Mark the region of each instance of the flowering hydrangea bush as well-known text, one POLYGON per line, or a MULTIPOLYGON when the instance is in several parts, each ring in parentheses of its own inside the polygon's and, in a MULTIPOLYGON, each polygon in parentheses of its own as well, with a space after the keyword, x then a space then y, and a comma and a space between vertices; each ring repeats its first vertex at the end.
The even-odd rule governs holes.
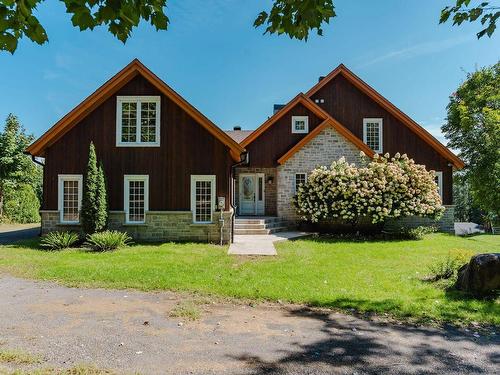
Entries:
POLYGON ((388 153, 383 156, 375 155, 373 160, 367 161, 360 167, 347 163, 344 158, 332 163, 331 168, 323 167, 317 168, 310 173, 306 183, 299 186, 293 203, 301 217, 305 220, 312 222, 334 219, 356 224, 363 217, 369 218, 374 224, 383 222, 387 219, 416 215, 438 219, 444 211, 435 181, 435 171, 427 171, 423 165, 417 164, 405 154, 401 155, 398 153, 391 159, 388 153))

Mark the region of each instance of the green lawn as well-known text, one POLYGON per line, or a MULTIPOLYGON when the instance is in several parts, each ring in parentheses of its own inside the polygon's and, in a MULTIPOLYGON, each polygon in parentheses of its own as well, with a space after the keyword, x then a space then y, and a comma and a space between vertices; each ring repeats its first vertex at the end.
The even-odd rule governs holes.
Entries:
POLYGON ((13 246, 0 246, 0 270, 16 275, 47 280, 56 280, 66 285, 114 288, 134 288, 144 290, 159 290, 163 289, 189 291, 228 297, 277 300, 362 311, 386 312, 397 317, 411 317, 420 320, 448 321, 458 323, 478 322, 500 324, 500 300, 474 300, 438 285, 421 281, 420 278, 427 274, 429 265, 445 258, 448 254, 466 256, 479 252, 500 252, 500 237, 486 235, 462 238, 441 234, 433 234, 420 241, 376 241, 364 242, 316 240, 311 239, 278 243, 278 257, 242 258, 226 255, 227 247, 203 244, 185 244, 139 245, 109 253, 92 253, 76 250, 49 252, 38 250, 36 242, 26 242, 13 246))

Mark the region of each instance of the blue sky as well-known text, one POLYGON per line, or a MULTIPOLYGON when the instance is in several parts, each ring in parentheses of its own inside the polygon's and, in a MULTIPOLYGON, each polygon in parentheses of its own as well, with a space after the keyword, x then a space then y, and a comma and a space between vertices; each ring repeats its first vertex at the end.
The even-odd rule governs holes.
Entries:
POLYGON ((125 45, 115 39, 103 28, 81 33, 73 27, 62 3, 51 0, 40 4, 37 15, 49 34, 49 43, 39 47, 24 38, 13 56, 7 53, 0 53, 0 85, 1 89, 0 116, 2 120, 11 112, 19 116, 28 131, 40 135, 131 60, 136 57, 224 130, 240 124, 245 129, 255 129, 271 114, 273 103, 285 103, 301 91, 306 92, 317 80, 318 76, 326 74, 342 62, 406 113, 442 140, 439 129, 444 120, 448 97, 465 77, 465 72, 498 61, 500 53, 500 30, 491 38, 475 39, 479 26, 468 24, 458 28, 450 24, 438 25, 440 9, 453 0, 434 1, 406 0, 363 1, 335 0, 338 17, 324 27, 324 37, 313 35, 307 43, 284 37, 262 35, 262 30, 252 28, 253 21, 258 12, 269 7, 270 1, 216 0, 197 0, 170 1, 167 10, 172 24, 167 32, 156 32, 150 25, 142 24, 125 45))

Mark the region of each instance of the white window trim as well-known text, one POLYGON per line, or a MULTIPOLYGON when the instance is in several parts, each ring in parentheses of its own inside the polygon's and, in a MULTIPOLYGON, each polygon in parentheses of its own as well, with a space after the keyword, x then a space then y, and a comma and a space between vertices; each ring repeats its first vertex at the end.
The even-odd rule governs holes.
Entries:
POLYGON ((124 209, 126 218, 125 219, 126 224, 144 224, 146 221, 146 216, 149 209, 149 175, 124 175, 124 209), (130 210, 129 203, 129 181, 144 181, 144 221, 129 221, 129 211, 130 210))
POLYGON ((292 133, 297 134, 304 134, 309 132, 308 127, 308 116, 292 116, 292 125, 291 123, 292 129, 292 133), (296 130, 295 126, 295 122, 297 121, 304 121, 305 123, 305 129, 303 130, 296 130))
POLYGON ((443 199, 443 172, 441 171, 435 171, 435 174, 437 178, 438 191, 442 201, 443 199))
POLYGON ((160 147, 160 134, 161 96, 117 96, 116 113, 116 147, 160 147), (140 139, 141 129, 140 124, 141 118, 140 103, 143 102, 156 102, 156 127, 155 132, 156 138, 156 142, 141 142, 140 139), (122 142, 122 103, 130 103, 133 102, 137 103, 136 126, 136 142, 122 142))
POLYGON ((213 222, 213 216, 214 208, 216 203, 215 199, 216 193, 216 175, 191 175, 191 209, 193 217, 193 223, 198 224, 209 224, 213 222), (212 183, 211 198, 211 204, 212 208, 210 217, 210 221, 196 221, 196 181, 209 181, 212 183))
POLYGON ((60 223, 69 224, 79 224, 81 220, 73 221, 64 221, 64 214, 63 210, 64 206, 63 199, 64 201, 64 192, 63 185, 64 181, 78 181, 78 197, 79 217, 80 219, 80 214, 82 202, 83 177, 84 175, 78 174, 58 174, 58 209, 60 216, 60 223))
POLYGON ((294 192, 296 195, 297 191, 297 186, 296 181, 297 183, 297 175, 304 175, 305 177, 305 181, 307 181, 307 173, 299 172, 300 173, 295 173, 294 176, 294 182, 293 180, 294 188, 294 192))
POLYGON ((379 124, 379 149, 377 150, 372 150, 379 154, 383 154, 383 119, 381 118, 364 118, 363 121, 363 141, 366 145, 367 143, 367 124, 370 123, 375 123, 375 122, 379 124))

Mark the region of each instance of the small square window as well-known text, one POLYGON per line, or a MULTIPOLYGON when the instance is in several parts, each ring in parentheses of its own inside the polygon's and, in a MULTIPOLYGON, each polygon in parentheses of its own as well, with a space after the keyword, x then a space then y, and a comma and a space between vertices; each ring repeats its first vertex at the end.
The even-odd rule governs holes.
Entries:
POLYGON ((292 133, 308 133, 308 116, 292 116, 292 133))

